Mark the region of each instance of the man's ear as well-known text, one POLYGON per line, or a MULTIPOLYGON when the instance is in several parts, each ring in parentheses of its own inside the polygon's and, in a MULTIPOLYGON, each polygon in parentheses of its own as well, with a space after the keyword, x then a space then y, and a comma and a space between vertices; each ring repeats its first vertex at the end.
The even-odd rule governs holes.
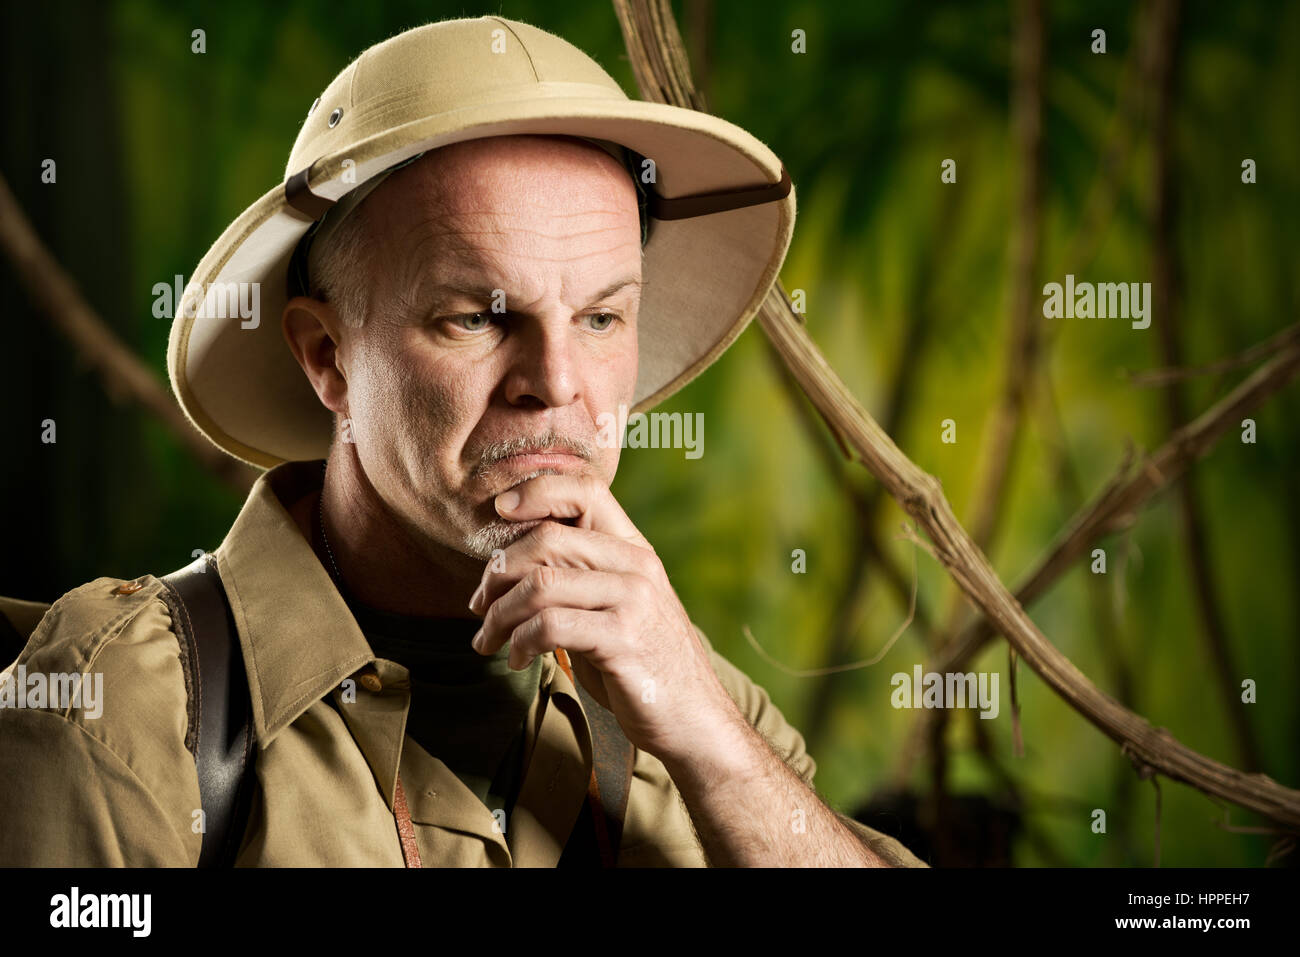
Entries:
POLYGON ((289 347, 324 406, 335 413, 346 414, 347 383, 341 367, 338 352, 344 330, 337 312, 332 304, 298 295, 287 303, 282 314, 282 332, 289 347))

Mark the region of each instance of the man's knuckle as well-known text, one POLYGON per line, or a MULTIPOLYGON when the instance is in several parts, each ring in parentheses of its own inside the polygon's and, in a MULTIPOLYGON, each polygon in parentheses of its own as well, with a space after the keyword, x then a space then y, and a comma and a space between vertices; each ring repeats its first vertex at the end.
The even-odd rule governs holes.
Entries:
POLYGON ((636 548, 634 553, 633 562, 637 575, 651 581, 657 577, 661 567, 657 556, 653 553, 644 549, 636 548))
POLYGON ((633 597, 639 604, 648 605, 655 601, 656 591, 651 580, 640 574, 630 576, 629 585, 633 597))
POLYGON ((535 594, 550 590, 559 584, 559 576, 557 571, 554 567, 546 565, 536 566, 529 574, 530 591, 535 594))
POLYGON ((562 631, 567 627, 568 618, 563 609, 550 607, 545 609, 537 616, 541 631, 545 633, 554 633, 562 631))
POLYGON ((558 523, 544 519, 534 531, 534 537, 539 544, 548 547, 554 547, 558 545, 563 533, 562 528, 558 523))

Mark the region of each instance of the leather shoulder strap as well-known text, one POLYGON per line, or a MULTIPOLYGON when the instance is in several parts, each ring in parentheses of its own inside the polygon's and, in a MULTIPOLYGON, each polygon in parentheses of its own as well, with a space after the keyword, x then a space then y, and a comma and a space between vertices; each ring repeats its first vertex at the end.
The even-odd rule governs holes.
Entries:
POLYGON ((255 753, 248 685, 231 612, 215 561, 206 554, 186 567, 162 577, 187 673, 190 707, 190 729, 205 823, 199 867, 232 866, 242 838, 251 795, 252 769, 255 753))
POLYGON ((566 652, 557 648, 556 659, 577 690, 592 735, 594 791, 589 795, 556 867, 584 867, 596 863, 603 867, 616 867, 633 771, 636 750, 627 739, 614 715, 594 700, 574 675, 566 652))
POLYGON ((633 771, 635 751, 612 712, 600 705, 579 682, 575 682, 582 705, 592 732, 595 772, 607 829, 615 858, 620 844, 633 771))

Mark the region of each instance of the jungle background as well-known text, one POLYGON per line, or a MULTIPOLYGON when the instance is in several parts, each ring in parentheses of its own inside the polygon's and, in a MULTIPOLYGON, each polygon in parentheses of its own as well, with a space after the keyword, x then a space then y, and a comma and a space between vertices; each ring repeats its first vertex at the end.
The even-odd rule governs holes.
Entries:
MULTIPOLYGON (((914 461, 939 479, 959 518, 988 514, 989 432, 1005 395, 1026 392, 985 548, 1004 581, 1016 582, 1120 464, 1128 444, 1151 450, 1249 374, 1250 364, 1146 386, 1132 374, 1235 357, 1294 323, 1298 296, 1300 4, 1195 2, 1171 6, 1120 2, 1050 3, 1042 11, 1040 75, 1017 72, 1028 3, 782 3, 694 0, 673 5, 709 109, 755 133, 781 157, 798 190, 798 222, 781 281, 806 295, 807 328, 842 378, 914 461), (1164 282, 1172 297, 1144 331, 1116 319, 1043 319, 1041 287, 1071 272, 1079 282, 1164 282), (1038 145, 1017 123, 1025 95, 1041 104, 1038 145), (956 183, 941 182, 943 160, 956 159, 956 183), (955 420, 957 442, 941 441, 942 420, 955 420), (793 30, 806 32, 806 53, 791 52, 793 30), (1257 163, 1257 182, 1242 183, 1244 159, 1257 163), (1094 29, 1106 30, 1106 53, 1093 53, 1094 29)), ((939 564, 900 532, 906 516, 864 470, 846 464, 816 414, 786 378, 755 322, 714 367, 658 409, 704 414, 704 456, 691 461, 678 449, 626 449, 613 492, 658 551, 686 608, 717 649, 749 674, 805 735, 825 800, 902 839, 932 864, 1130 866, 1162 865, 1294 866, 1300 854, 1258 817, 1173 782, 1141 780, 1122 752, 1022 665, 1016 683, 1024 756, 1015 753, 1006 643, 991 642, 967 669, 1001 672, 1001 712, 993 722, 954 712, 938 740, 916 738, 918 712, 891 707, 891 676, 928 662, 929 641, 970 612, 939 564), (918 611, 880 663, 824 677, 794 677, 757 653, 741 629, 790 670, 818 669, 873 657, 907 618, 915 566, 918 611), (1092 830, 1096 808, 1107 812, 1107 833, 1092 830)), ((534 23, 584 48, 636 96, 617 18, 608 3, 137 3, 5 4, 0 14, 7 115, 0 127, 0 170, 38 234, 104 323, 164 382, 168 320, 153 317, 154 284, 186 276, 231 219, 278 181, 297 130, 317 92, 362 49, 405 28, 444 17, 497 14, 534 23), (57 160, 57 183, 41 183, 44 159, 57 160), (191 53, 191 30, 202 28, 207 52, 191 53)), ((1300 441, 1300 389, 1292 383, 1254 410, 1254 444, 1233 427, 1181 485, 1151 500, 1126 531, 1103 538, 1105 575, 1081 559, 1027 610, 1045 635, 1100 687, 1191 747, 1227 764, 1300 786, 1300 441), (1256 681, 1257 702, 1240 703, 1244 679, 1256 681)), ((94 365, 29 298, 21 276, 5 261, 0 284, 8 312, 0 380, 3 524, 0 594, 47 601, 90 579, 166 572, 220 543, 244 497, 138 403, 115 400, 94 365), (57 421, 57 443, 41 442, 42 420, 57 421)))

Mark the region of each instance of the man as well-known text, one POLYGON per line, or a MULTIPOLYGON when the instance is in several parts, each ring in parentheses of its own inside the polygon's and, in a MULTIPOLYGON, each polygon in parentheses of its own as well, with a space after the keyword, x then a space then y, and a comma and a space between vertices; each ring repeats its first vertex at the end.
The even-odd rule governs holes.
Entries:
MULTIPOLYGON (((741 331, 772 282, 789 242, 794 198, 779 162, 756 140, 718 118, 629 100, 591 60, 560 39, 523 23, 488 17, 419 27, 366 51, 314 103, 290 159, 286 184, 243 214, 206 256, 174 324, 168 362, 178 397, 197 427, 227 452, 267 468, 214 558, 247 668, 256 743, 256 787, 236 862, 242 865, 546 866, 589 863, 588 831, 608 824, 593 769, 598 713, 606 708, 633 749, 625 806, 613 831, 617 865, 919 866, 899 843, 835 813, 811 789, 815 764, 767 695, 711 648, 683 609, 653 548, 609 493, 621 450, 601 435, 602 416, 651 405, 698 373, 741 331), (222 308, 224 296, 248 282, 281 321, 222 308)), ((103 673, 103 717, 72 708, 0 712, 1 863, 194 865, 200 857, 203 818, 175 620, 162 582, 149 575, 130 582, 102 578, 65 595, 46 616, 19 660, 29 671, 103 673)))

